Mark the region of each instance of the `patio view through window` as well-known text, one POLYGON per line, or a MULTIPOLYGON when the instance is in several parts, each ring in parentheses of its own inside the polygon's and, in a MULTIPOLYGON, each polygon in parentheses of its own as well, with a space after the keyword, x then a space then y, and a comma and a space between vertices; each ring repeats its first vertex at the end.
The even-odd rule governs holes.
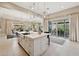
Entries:
POLYGON ((52 21, 54 22, 50 21, 48 22, 49 26, 48 24, 48 31, 51 32, 52 35, 55 36, 67 38, 69 37, 69 21, 67 20, 61 20, 59 21, 54 21, 56 22, 52 21))

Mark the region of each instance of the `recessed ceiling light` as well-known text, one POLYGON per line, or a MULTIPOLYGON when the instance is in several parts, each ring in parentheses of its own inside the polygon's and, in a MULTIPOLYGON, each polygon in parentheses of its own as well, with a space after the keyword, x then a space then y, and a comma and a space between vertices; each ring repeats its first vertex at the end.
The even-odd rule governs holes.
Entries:
POLYGON ((33 9, 34 9, 34 7, 30 8, 33 9))
POLYGON ((44 18, 46 17, 45 15, 44 18))

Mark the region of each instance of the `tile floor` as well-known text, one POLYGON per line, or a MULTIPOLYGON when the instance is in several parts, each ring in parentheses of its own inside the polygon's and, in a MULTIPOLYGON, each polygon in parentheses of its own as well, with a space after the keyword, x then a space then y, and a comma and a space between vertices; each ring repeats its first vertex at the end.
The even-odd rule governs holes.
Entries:
POLYGON ((1 40, 0 38, 0 56, 27 56, 26 52, 24 51, 22 47, 18 46, 20 45, 18 44, 16 39, 10 39, 6 40, 8 39, 1 40))
MULTIPOLYGON (((52 41, 47 51, 43 56, 79 56, 79 43, 68 41, 70 40, 66 40, 64 44, 62 45, 56 44, 58 43, 52 43, 52 41)), ((16 38, 14 39, 7 39, 9 40, 5 39, 0 39, 0 56, 27 56, 27 53, 21 48, 17 42, 16 38)))

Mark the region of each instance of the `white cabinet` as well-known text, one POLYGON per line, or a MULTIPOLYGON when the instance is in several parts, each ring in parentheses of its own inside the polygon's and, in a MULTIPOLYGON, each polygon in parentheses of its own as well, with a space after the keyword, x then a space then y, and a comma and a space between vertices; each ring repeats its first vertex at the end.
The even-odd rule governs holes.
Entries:
POLYGON ((34 55, 40 55, 41 52, 40 47, 40 41, 42 40, 38 39, 40 40, 34 40, 34 55))
POLYGON ((19 42, 20 44, 25 50, 29 55, 36 56, 41 55, 47 50, 48 46, 48 40, 46 34, 45 36, 41 36, 37 38, 31 38, 27 36, 25 36, 25 37, 20 39, 19 42))
POLYGON ((47 36, 43 37, 43 40, 41 37, 40 45, 41 51, 44 52, 45 52, 46 48, 47 50, 48 44, 48 39, 45 37, 47 36))
POLYGON ((42 37, 36 40, 34 40, 34 55, 41 55, 45 52, 48 47, 48 40, 46 36, 42 37))

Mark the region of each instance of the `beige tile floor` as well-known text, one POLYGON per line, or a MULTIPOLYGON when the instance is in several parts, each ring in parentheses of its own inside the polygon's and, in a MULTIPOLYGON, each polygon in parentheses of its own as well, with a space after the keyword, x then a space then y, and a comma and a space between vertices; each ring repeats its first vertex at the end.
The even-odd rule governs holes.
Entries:
MULTIPOLYGON (((65 40, 67 41, 63 44, 65 45, 61 45, 54 43, 51 42, 51 44, 48 49, 47 52, 42 56, 79 56, 79 43, 68 41, 70 40, 65 40)), ((27 56, 27 53, 18 45, 16 37, 15 39, 10 39, 6 40, 8 39, 2 39, 1 37, 0 42, 0 56, 27 56)))
POLYGON ((18 45, 20 44, 18 44, 16 39, 7 39, 9 40, 5 39, 3 39, 1 40, 0 38, 0 56, 27 56, 26 52, 22 49, 23 48, 18 45))
POLYGON ((68 41, 70 40, 65 40, 67 41, 63 44, 65 45, 60 45, 55 43, 51 43, 51 44, 49 48, 45 54, 43 55, 46 56, 79 56, 79 43, 68 41))

